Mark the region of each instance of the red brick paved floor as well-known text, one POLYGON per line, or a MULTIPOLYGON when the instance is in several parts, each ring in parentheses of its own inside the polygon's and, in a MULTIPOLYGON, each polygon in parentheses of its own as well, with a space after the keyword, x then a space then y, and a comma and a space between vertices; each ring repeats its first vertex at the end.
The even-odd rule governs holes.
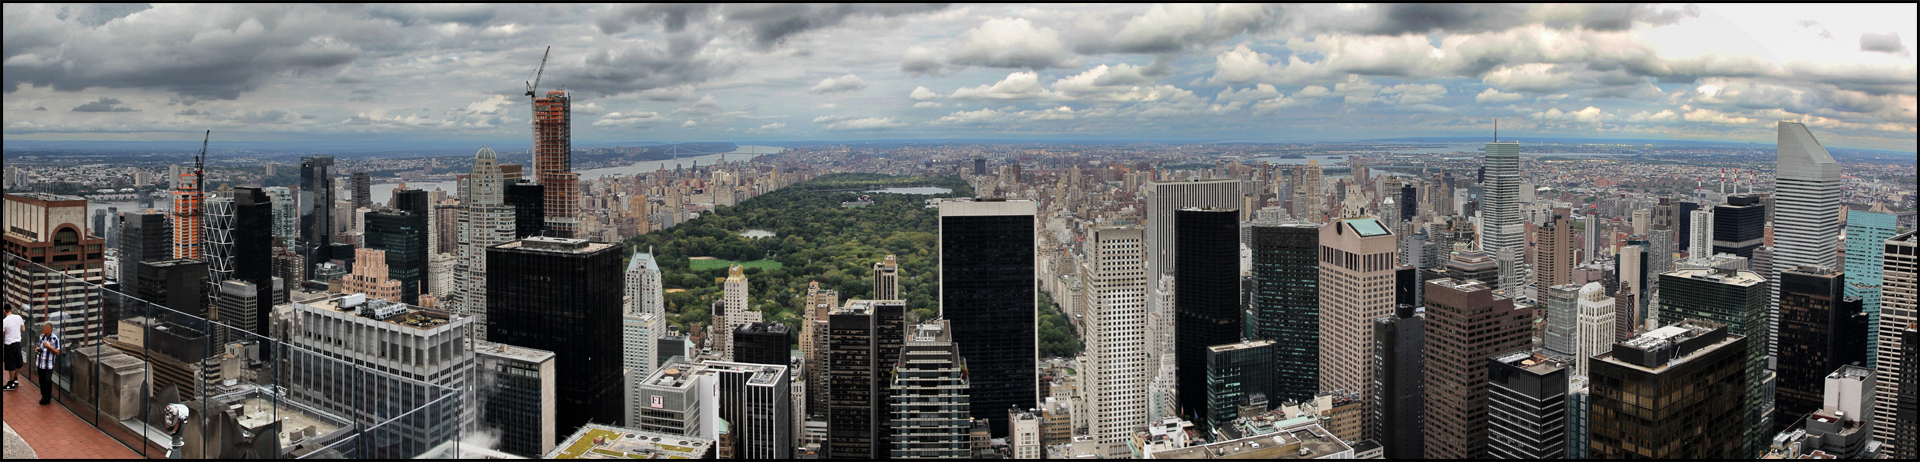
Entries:
POLYGON ((57 402, 43 406, 38 404, 40 393, 36 383, 31 383, 23 373, 17 390, 0 392, 4 397, 4 411, 0 415, 36 452, 40 459, 141 459, 136 452, 82 420, 57 402))

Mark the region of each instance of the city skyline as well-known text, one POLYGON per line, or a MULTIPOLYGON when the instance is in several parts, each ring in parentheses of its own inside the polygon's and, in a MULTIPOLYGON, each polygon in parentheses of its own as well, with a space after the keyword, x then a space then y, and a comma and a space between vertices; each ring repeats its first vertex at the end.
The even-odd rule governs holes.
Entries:
POLYGON ((210 128, 242 141, 315 141, 339 135, 396 140, 523 140, 530 109, 522 95, 551 44, 539 92, 564 86, 575 95, 576 138, 584 142, 613 141, 1018 138, 1282 141, 1480 135, 1498 118, 1515 136, 1762 142, 1778 119, 1805 121, 1829 146, 1911 150, 1915 123, 1912 6, 1773 5, 1762 9, 1721 6, 1330 5, 1228 6, 1177 5, 729 6, 206 6, 110 7, 7 5, 6 140, 186 140, 186 132, 210 128))
POLYGON ((1480 458, 1913 458, 1920 393, 1920 323, 1916 323, 1914 120, 1913 6, 1527 5, 6 5, 3 300, 16 333, 48 331, 22 393, 5 393, 10 458, 374 458, 1480 458), (501 90, 524 67, 527 83, 501 90))

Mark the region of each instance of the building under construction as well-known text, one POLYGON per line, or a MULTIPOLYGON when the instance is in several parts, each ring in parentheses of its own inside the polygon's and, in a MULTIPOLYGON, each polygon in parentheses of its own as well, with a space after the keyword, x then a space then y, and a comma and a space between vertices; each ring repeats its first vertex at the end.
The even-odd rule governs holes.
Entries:
POLYGON ((579 209, 577 196, 578 174, 571 171, 570 97, 562 86, 558 90, 546 92, 546 97, 533 100, 533 156, 535 180, 544 187, 546 228, 556 237, 573 238, 579 230, 576 215, 579 209))

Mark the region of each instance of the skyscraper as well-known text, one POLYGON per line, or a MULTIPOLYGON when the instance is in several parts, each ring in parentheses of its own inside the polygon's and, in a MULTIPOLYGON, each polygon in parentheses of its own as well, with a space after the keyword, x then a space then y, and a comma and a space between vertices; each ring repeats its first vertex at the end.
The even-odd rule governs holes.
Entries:
POLYGON ((1080 269, 1082 288, 1079 295, 1088 312, 1087 352, 1095 363, 1083 376, 1090 388, 1091 434, 1099 440, 1101 454, 1111 458, 1130 455, 1128 444, 1136 427, 1147 421, 1147 383, 1150 379, 1146 357, 1147 291, 1142 229, 1134 227, 1098 227, 1089 232, 1086 244, 1085 259, 1080 269))
POLYGON ((872 299, 879 300, 902 300, 898 278, 899 266, 894 255, 888 254, 882 262, 877 262, 873 265, 872 278, 872 299))
POLYGON ((203 173, 196 171, 182 173, 174 190, 171 211, 175 228, 174 235, 173 258, 180 259, 202 260, 205 256, 204 252, 206 219, 206 195, 200 177, 203 173))
POLYGON ((1916 408, 1913 394, 1920 383, 1915 377, 1920 365, 1914 363, 1920 356, 1913 353, 1919 345, 1915 343, 1916 310, 1920 310, 1916 285, 1920 283, 1915 271, 1920 268, 1920 257, 1916 257, 1916 243, 1920 243, 1914 231, 1907 231, 1883 242, 1881 316, 1875 354, 1876 391, 1874 409, 1875 437, 1893 447, 1890 453, 1896 457, 1911 458, 1920 455, 1920 442, 1915 439, 1914 423, 1920 420, 1920 408, 1916 408))
POLYGON ((1390 459, 1407 459, 1424 457, 1425 383, 1425 313, 1416 312, 1419 308, 1404 305, 1396 307, 1395 314, 1376 319, 1373 323, 1375 346, 1374 353, 1379 359, 1375 366, 1376 400, 1375 409, 1376 435, 1383 447, 1384 457, 1390 459))
POLYGON ((499 430, 499 450, 524 457, 539 457, 551 451, 556 444, 556 356, 553 352, 482 341, 473 343, 476 362, 474 385, 479 427, 499 430))
POLYGON ((1516 267, 1525 251, 1525 237, 1519 199, 1521 183, 1517 142, 1495 142, 1485 144, 1485 172, 1483 178, 1485 193, 1481 226, 1483 250, 1500 264, 1500 283, 1495 289, 1516 295, 1521 282, 1515 275, 1516 267))
POLYGON ((1535 259, 1537 270, 1537 287, 1543 289, 1571 283, 1571 272, 1575 262, 1571 212, 1566 208, 1553 208, 1547 224, 1538 230, 1538 252, 1535 259))
POLYGON ((558 238, 530 238, 486 248, 489 284, 485 285, 488 306, 500 308, 489 313, 486 338, 490 341, 556 353, 560 387, 557 431, 570 432, 590 421, 615 422, 622 418, 621 396, 623 347, 621 327, 622 299, 621 255, 619 245, 558 238))
POLYGON ((369 174, 364 171, 355 171, 351 176, 351 200, 353 209, 368 208, 372 210, 373 206, 370 193, 371 181, 369 174))
POLYGON ((639 393, 640 383, 651 375, 654 368, 662 359, 656 346, 658 339, 665 334, 665 316, 661 273, 653 256, 649 253, 635 252, 630 259, 625 274, 625 299, 629 302, 622 314, 623 367, 626 371, 623 378, 627 413, 624 420, 629 427, 636 427, 640 414, 646 412, 639 393))
POLYGON ((533 142, 534 172, 536 181, 543 186, 546 198, 544 208, 547 224, 546 229, 559 237, 572 238, 579 231, 576 215, 580 210, 578 192, 578 174, 571 171, 570 95, 562 89, 546 92, 546 97, 534 99, 533 142))
POLYGON ((1896 219, 1893 215, 1849 210, 1848 214, 1844 269, 1846 276, 1844 291, 1846 296, 1860 299, 1868 324, 1865 365, 1869 370, 1876 366, 1880 311, 1882 292, 1882 267, 1885 241, 1893 236, 1896 226, 1896 219))
POLYGON ((1197 391, 1202 394, 1206 406, 1200 414, 1207 420, 1206 428, 1227 428, 1239 415, 1241 406, 1253 405, 1264 409, 1272 392, 1274 369, 1274 342, 1270 340, 1252 340, 1211 346, 1205 349, 1205 367, 1202 371, 1204 388, 1197 391))
POLYGON ((1743 392, 1747 383, 1744 355, 1747 338, 1729 333, 1725 326, 1708 321, 1690 320, 1653 330, 1615 345, 1611 352, 1591 359, 1590 428, 1590 458, 1735 459, 1744 457, 1741 426, 1717 423, 1743 421, 1743 392))
MULTIPOLYGON (((249 314, 255 322, 250 332, 264 337, 270 335, 266 320, 270 319, 275 297, 272 266, 274 221, 273 212, 275 206, 270 195, 260 188, 242 187, 234 189, 232 243, 233 267, 237 278, 251 283, 258 291, 255 305, 249 314)), ((239 324, 227 323, 238 328, 239 324)))
POLYGON ((1488 457, 1503 459, 1551 460, 1565 458, 1567 450, 1569 373, 1565 359, 1540 355, 1524 349, 1497 355, 1488 361, 1488 457))
POLYGON ((1726 253, 1752 259, 1754 250, 1764 244, 1766 217, 1766 208, 1757 196, 1728 196, 1728 203, 1714 206, 1712 217, 1713 223, 1712 238, 1713 254, 1726 253))
POLYGON ((733 341, 735 362, 749 364, 788 365, 790 358, 787 341, 789 330, 786 325, 770 322, 755 322, 739 325, 730 332, 733 341))
MULTIPOLYGON (((1172 275, 1171 266, 1177 254, 1176 244, 1177 232, 1174 215, 1178 210, 1189 207, 1196 207, 1222 209, 1239 208, 1241 200, 1240 182, 1233 179, 1217 179, 1177 182, 1149 182, 1146 237, 1147 275, 1150 284, 1164 275, 1172 275)), ((1004 419, 1004 409, 994 409, 994 423, 1004 419)), ((1155 293, 1150 295, 1149 305, 1156 304, 1159 297, 1155 293)), ((1028 406, 1021 409, 1033 408, 1028 406)))
POLYGON ((209 273, 206 262, 186 259, 172 259, 137 263, 139 275, 133 292, 139 299, 186 314, 203 318, 212 318, 209 308, 209 273))
POLYGON ((809 420, 825 420, 827 411, 827 376, 824 372, 828 364, 828 339, 830 312, 840 306, 837 291, 820 288, 817 280, 809 283, 806 296, 803 317, 804 324, 799 343, 804 357, 803 369, 805 378, 807 397, 805 407, 809 420))
POLYGON ((171 242, 171 228, 166 214, 150 209, 142 211, 125 212, 119 217, 121 236, 119 243, 119 274, 115 275, 122 288, 122 292, 131 292, 138 284, 138 263, 167 260, 172 259, 171 242))
POLYGON ((333 207, 336 201, 332 169, 334 162, 333 156, 303 156, 301 163, 301 182, 299 192, 300 228, 303 254, 309 265, 303 268, 304 279, 313 279, 312 266, 331 259, 330 253, 334 228, 333 207))
POLYGON ((1578 311, 1578 329, 1575 338, 1576 350, 1574 356, 1574 377, 1590 377, 1589 365, 1591 358, 1609 350, 1616 340, 1615 305, 1614 299, 1606 295, 1604 286, 1597 282, 1590 282, 1580 288, 1576 303, 1578 311))
POLYGON ((1715 219, 1713 209, 1701 209, 1690 212, 1688 227, 1689 231, 1685 249, 1693 258, 1709 257, 1714 254, 1713 250, 1714 230, 1713 223, 1715 219))
POLYGON ((1176 364, 1180 372, 1178 387, 1183 414, 1201 416, 1194 421, 1202 433, 1213 427, 1209 424, 1217 420, 1207 402, 1205 369, 1207 353, 1210 346, 1239 342, 1243 330, 1239 306, 1238 233, 1238 211, 1234 209, 1205 209, 1189 207, 1175 212, 1176 250, 1172 271, 1177 289, 1174 294, 1176 326, 1176 364))
POLYGON ((1776 271, 1808 265, 1835 267, 1841 200, 1841 168, 1802 123, 1778 122, 1778 153, 1775 225, 1776 271))
MULTIPOLYGON (((1370 346, 1375 344, 1371 321, 1392 314, 1395 308, 1396 238, 1378 219, 1362 217, 1335 220, 1319 229, 1319 290, 1317 296, 1319 304, 1319 389, 1355 391, 1362 396, 1373 396, 1374 358, 1370 346)), ((1364 420, 1372 420, 1371 403, 1366 403, 1364 420)), ((1371 433, 1373 425, 1369 422, 1362 424, 1365 433, 1371 433)), ((1430 285, 1426 293, 1429 298, 1433 296, 1430 285)), ((1179 291, 1188 290, 1183 284, 1179 291)))
POLYGON ((503 203, 514 211, 515 239, 545 235, 545 190, 543 185, 525 180, 507 179, 503 194, 503 203))
POLYGON ((419 304, 419 295, 427 292, 428 236, 431 232, 427 224, 427 214, 387 209, 365 215, 366 231, 363 244, 364 248, 384 250, 390 277, 401 282, 401 302, 411 304, 419 304))
POLYGON ((891 408, 892 365, 896 364, 906 338, 905 305, 897 301, 852 300, 830 315, 831 332, 829 338, 830 357, 828 367, 829 397, 827 454, 832 458, 881 458, 891 454, 889 415, 891 408))
POLYGON ((1496 354, 1526 347, 1531 340, 1533 309, 1515 302, 1480 282, 1441 279, 1426 282, 1427 326, 1425 344, 1427 348, 1425 442, 1427 458, 1483 458, 1488 450, 1488 390, 1483 385, 1488 382, 1488 360, 1496 354))
POLYGON ((474 164, 462 190, 463 196, 461 204, 466 208, 460 213, 459 240, 461 244, 456 279, 458 303, 455 311, 475 318, 472 337, 479 340, 488 340, 488 287, 488 248, 514 240, 514 211, 503 203, 501 172, 497 164, 497 153, 485 146, 476 153, 474 164))
MULTIPOLYGON (((1659 313, 1660 324, 1667 325, 1690 319, 1704 319, 1724 326, 1730 333, 1751 339, 1765 338, 1769 331, 1766 308, 1766 281, 1754 272, 1713 268, 1680 270, 1661 274, 1662 290, 1659 313)), ((1766 345, 1749 341, 1745 357, 1744 388, 1737 390, 1743 399, 1740 426, 1743 430, 1742 457, 1755 457, 1766 449, 1766 441, 1773 429, 1766 425, 1765 402, 1762 385, 1767 357, 1766 345)))
POLYGON ((1013 406, 1028 410, 1038 405, 1036 308, 1037 302, 1035 220, 1036 202, 1020 200, 963 200, 940 202, 940 316, 952 322, 954 339, 971 368, 972 412, 975 419, 991 419, 992 434, 1000 437, 1009 434, 1004 412, 1013 406))
POLYGON ((1562 357, 1577 357, 1579 345, 1579 325, 1580 293, 1583 286, 1571 284, 1564 284, 1542 288, 1541 297, 1545 304, 1547 326, 1544 342, 1545 352, 1562 357))
POLYGON ((1320 390, 1319 367, 1320 360, 1319 261, 1319 225, 1304 223, 1278 224, 1256 223, 1252 229, 1253 314, 1249 319, 1254 338, 1276 341, 1275 395, 1268 398, 1273 402, 1308 400, 1320 390))
POLYGON ((971 458, 970 394, 965 362, 951 338, 949 325, 945 321, 938 320, 913 326, 894 366, 890 386, 891 458, 971 458))
POLYGON ((1782 271, 1779 328, 1780 353, 1777 359, 1775 411, 1772 432, 1782 431, 1803 416, 1821 409, 1824 389, 1823 377, 1844 365, 1862 361, 1866 358, 1868 321, 1858 298, 1847 297, 1843 288, 1851 275, 1820 267, 1800 267, 1782 271))
POLYGON ((728 361, 736 361, 733 337, 730 333, 736 327, 751 323, 759 322, 763 319, 759 312, 751 310, 748 294, 749 282, 744 273, 744 268, 738 264, 729 267, 728 274, 723 283, 723 293, 720 302, 721 309, 712 313, 714 317, 713 342, 715 354, 728 361))

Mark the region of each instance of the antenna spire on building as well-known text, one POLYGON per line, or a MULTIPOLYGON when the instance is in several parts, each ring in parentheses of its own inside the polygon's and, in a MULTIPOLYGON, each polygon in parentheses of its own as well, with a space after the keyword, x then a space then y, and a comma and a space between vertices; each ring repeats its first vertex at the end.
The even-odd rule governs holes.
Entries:
POLYGON ((1494 127, 1494 141, 1497 142, 1499 141, 1498 134, 1498 120, 1496 117, 1494 127))

